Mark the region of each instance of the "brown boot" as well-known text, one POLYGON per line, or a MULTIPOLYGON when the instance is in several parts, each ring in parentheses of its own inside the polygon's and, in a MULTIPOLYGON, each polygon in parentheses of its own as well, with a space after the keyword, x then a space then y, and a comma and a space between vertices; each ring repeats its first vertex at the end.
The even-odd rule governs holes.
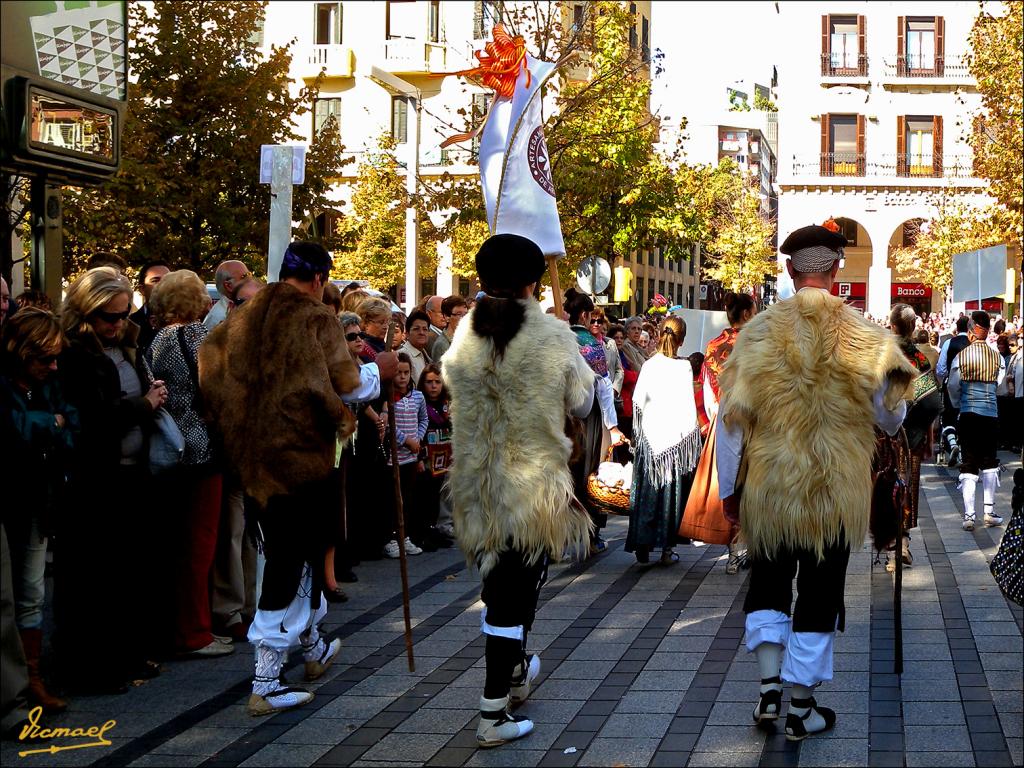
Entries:
POLYGON ((34 706, 41 706, 46 713, 50 714, 62 712, 67 708, 67 702, 49 693, 45 686, 39 671, 39 665, 42 649, 42 631, 38 629, 21 629, 20 634, 26 659, 29 677, 28 700, 34 706))

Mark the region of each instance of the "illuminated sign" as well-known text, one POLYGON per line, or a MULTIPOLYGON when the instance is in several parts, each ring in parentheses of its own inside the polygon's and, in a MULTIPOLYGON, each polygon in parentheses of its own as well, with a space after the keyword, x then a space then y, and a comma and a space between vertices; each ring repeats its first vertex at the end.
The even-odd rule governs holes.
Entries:
POLYGON ((80 104, 69 98, 46 93, 30 86, 29 97, 28 144, 31 148, 47 153, 87 158, 93 161, 112 166, 116 165, 114 146, 114 129, 118 114, 113 110, 104 110, 99 107, 80 104))
POLYGON ((920 283, 893 283, 891 289, 891 297, 895 299, 930 299, 932 295, 932 289, 920 283))

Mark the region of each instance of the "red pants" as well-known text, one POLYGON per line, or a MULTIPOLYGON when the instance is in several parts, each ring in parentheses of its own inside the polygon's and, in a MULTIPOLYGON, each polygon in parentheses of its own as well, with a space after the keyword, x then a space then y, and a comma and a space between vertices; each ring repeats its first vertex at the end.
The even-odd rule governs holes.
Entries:
POLYGON ((177 514, 179 523, 176 553, 176 614, 175 646, 180 651, 198 650, 212 642, 211 623, 210 578, 215 555, 220 513, 222 488, 222 474, 189 468, 182 472, 177 495, 178 503, 172 506, 172 514, 177 514))

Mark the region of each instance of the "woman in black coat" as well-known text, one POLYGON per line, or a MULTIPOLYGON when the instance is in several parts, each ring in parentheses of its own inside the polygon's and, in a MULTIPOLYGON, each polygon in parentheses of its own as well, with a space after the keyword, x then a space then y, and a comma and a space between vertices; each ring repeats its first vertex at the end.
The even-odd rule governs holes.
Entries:
POLYGON ((147 441, 155 411, 168 397, 163 382, 153 381, 135 347, 138 327, 128 321, 133 291, 128 279, 110 267, 91 269, 71 285, 61 311, 61 322, 69 345, 59 357, 58 373, 66 398, 79 412, 81 428, 70 478, 70 498, 74 500, 58 517, 55 556, 55 611, 57 622, 57 657, 63 679, 68 688, 90 692, 126 691, 128 681, 157 675, 158 667, 151 661, 157 640, 150 628, 152 613, 163 609, 147 598, 145 573, 152 567, 152 556, 160 547, 154 536, 155 500, 146 492, 148 476, 147 441))

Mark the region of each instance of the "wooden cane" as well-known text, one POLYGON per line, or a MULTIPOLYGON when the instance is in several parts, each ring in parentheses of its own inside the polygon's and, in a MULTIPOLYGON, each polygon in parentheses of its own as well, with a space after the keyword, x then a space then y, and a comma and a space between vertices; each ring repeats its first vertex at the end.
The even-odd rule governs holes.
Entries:
MULTIPOLYGON (((912 502, 906 495, 910 493, 910 478, 908 473, 904 501, 897 513, 897 535, 895 551, 896 557, 893 600, 894 622, 894 674, 901 675, 903 670, 903 651, 901 598, 902 588, 902 544, 904 532, 904 522, 903 507, 912 502)), ((897 438, 904 455, 909 459, 909 445, 906 439, 905 431, 901 428, 897 438)), ((897 459, 897 472, 900 462, 897 459)))
MULTIPOLYGON (((390 449, 398 544, 402 590, 405 640, 409 672, 415 672, 410 609, 410 598, 407 563, 407 556, 404 545, 405 533, 403 499, 401 490, 397 438, 393 420, 391 416, 392 382, 382 382, 381 390, 384 401, 382 412, 387 418, 387 437, 390 449)), ((385 350, 390 352, 395 329, 395 321, 391 321, 385 343, 385 350)))
POLYGON ((555 316, 560 319, 563 311, 563 304, 559 281, 557 262, 557 257, 549 255, 546 259, 550 276, 552 292, 552 296, 554 304, 555 316))

